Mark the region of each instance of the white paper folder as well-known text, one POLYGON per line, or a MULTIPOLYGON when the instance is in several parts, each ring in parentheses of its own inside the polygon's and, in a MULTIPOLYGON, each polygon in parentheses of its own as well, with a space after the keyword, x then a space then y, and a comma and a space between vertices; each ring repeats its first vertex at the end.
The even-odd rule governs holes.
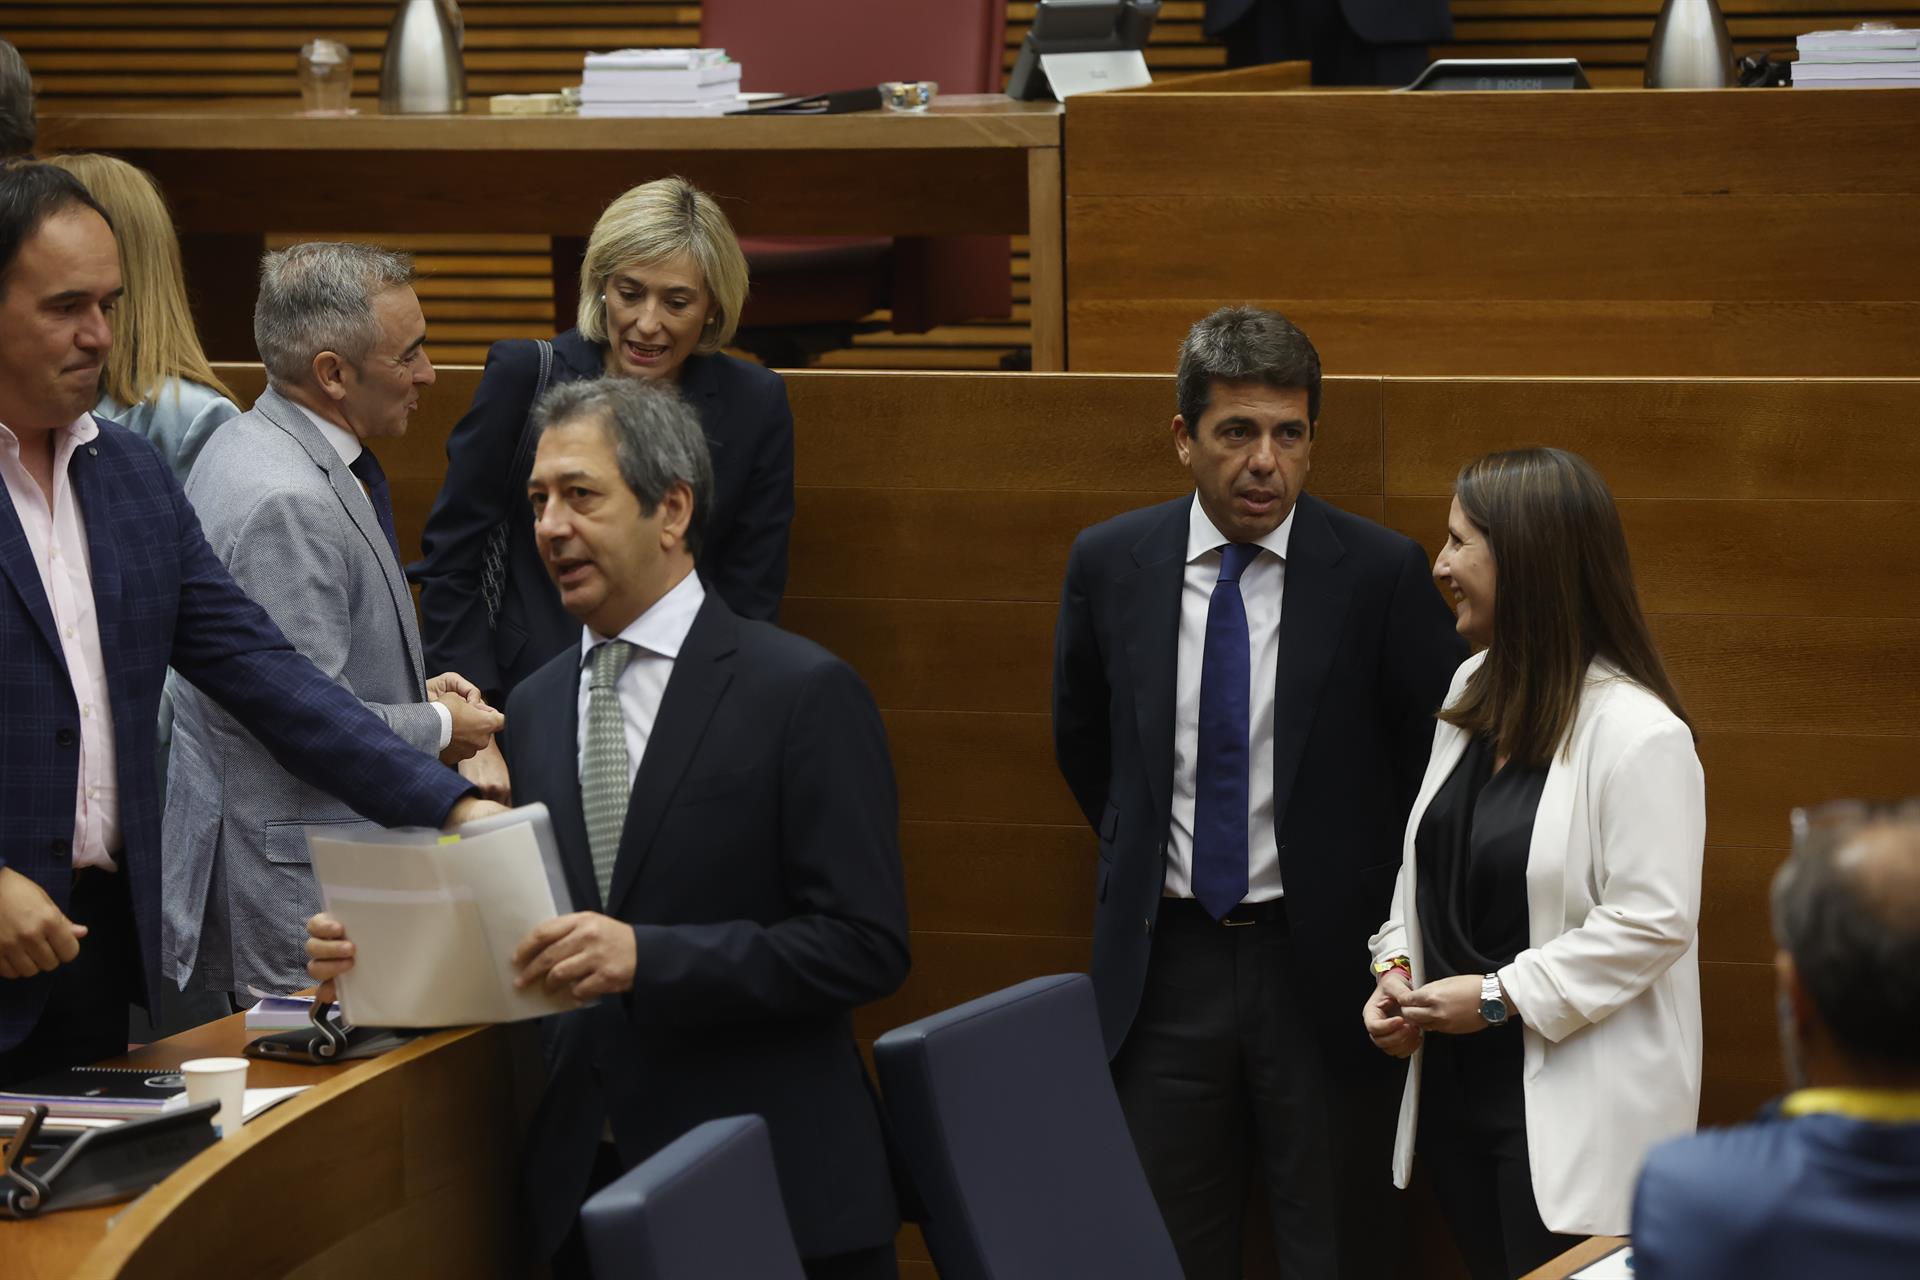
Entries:
POLYGON ((355 1026, 423 1028, 521 1020, 579 1007, 569 996, 514 988, 513 950, 534 926, 571 909, 546 807, 536 804, 462 827, 457 833, 388 831, 341 839, 336 828, 308 828, 312 864, 327 911, 340 919, 355 947, 355 968, 338 981, 344 1016, 355 1026))

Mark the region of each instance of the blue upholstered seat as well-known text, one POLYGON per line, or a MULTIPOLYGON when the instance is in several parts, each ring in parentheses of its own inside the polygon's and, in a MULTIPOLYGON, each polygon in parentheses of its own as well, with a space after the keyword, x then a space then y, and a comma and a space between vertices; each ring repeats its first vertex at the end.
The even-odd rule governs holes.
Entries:
POLYGON ((897 1142, 927 1209, 925 1236, 941 1280, 1058 1280, 1062 1277, 1179 1279, 1180 1267, 1129 1135, 1110 1076, 1088 977, 1074 974, 1038 978, 888 1032, 874 1044, 875 1059, 897 1142))
POLYGON ((766 1125, 759 1116, 736 1116, 700 1124, 593 1196, 582 1209, 582 1223, 595 1280, 803 1280, 803 1274, 780 1194, 766 1125))

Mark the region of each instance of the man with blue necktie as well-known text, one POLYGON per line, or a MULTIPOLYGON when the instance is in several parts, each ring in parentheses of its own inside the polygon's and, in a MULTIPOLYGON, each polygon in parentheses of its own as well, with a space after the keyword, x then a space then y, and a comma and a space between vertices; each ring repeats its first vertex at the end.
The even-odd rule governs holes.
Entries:
POLYGON ((1053 717, 1058 764, 1100 842, 1092 978, 1121 1105, 1189 1280, 1238 1279, 1249 1174, 1263 1174, 1282 1273, 1291 1277, 1376 1276, 1387 1268, 1378 1198, 1386 1192, 1400 1069, 1375 1062, 1348 1006, 1372 987, 1366 943, 1398 874, 1403 824, 1431 747, 1432 719, 1465 648, 1412 540, 1303 494, 1321 408, 1319 357, 1305 335, 1277 313, 1226 307, 1194 325, 1181 349, 1172 442, 1195 493, 1116 517, 1081 533, 1070 555, 1056 635, 1053 717))
MULTIPOLYGON (((436 380, 408 258, 363 244, 313 242, 265 255, 253 327, 270 385, 248 412, 221 426, 202 451, 185 486, 216 556, 305 656, 418 751, 453 765, 483 749, 503 721, 457 673, 427 676, 412 596, 404 577, 388 481, 373 449, 403 436, 420 394, 436 380)), ((361 823, 350 807, 318 791, 283 767, 247 728, 202 693, 187 687, 179 692, 163 834, 165 901, 162 962, 168 978, 186 991, 223 993, 244 1004, 250 988, 281 993, 306 986, 303 921, 322 906, 304 835, 311 825, 361 823)))

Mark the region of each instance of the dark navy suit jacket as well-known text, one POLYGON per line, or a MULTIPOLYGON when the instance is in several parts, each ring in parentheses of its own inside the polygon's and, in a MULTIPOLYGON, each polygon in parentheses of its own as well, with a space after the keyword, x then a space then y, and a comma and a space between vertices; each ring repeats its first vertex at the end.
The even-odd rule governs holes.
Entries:
MULTIPOLYGON (((1357 1012, 1372 988, 1367 941, 1387 915, 1402 856, 1402 830, 1430 753, 1436 712, 1466 649, 1430 579, 1424 553, 1409 538, 1302 494, 1293 516, 1280 625, 1273 778, 1275 823, 1288 922, 1310 1010, 1321 1018, 1327 1044, 1349 1044, 1358 1070, 1392 1063, 1368 1043, 1357 1012)), ((1100 840, 1092 973, 1108 1053, 1118 1053, 1138 1009, 1165 875, 1165 851, 1171 819, 1178 628, 1192 496, 1118 516, 1079 535, 1070 556, 1056 633, 1053 704, 1056 755, 1066 781, 1100 840)))
MULTIPOLYGON (((1411 44, 1423 45, 1452 38, 1451 0, 1280 0, 1303 9, 1330 9, 1337 6, 1346 25, 1363 40, 1374 45, 1411 44)), ((1241 20, 1258 4, 1275 0, 1206 0, 1204 15, 1205 34, 1216 37, 1241 20)), ((1277 50, 1274 56, 1309 57, 1309 51, 1303 48, 1282 53, 1277 50)), ((1311 29, 1311 24, 1302 23, 1302 30, 1311 29)))
POLYGON ((675 664, 634 783, 607 904, 601 904, 588 853, 577 768, 579 642, 519 685, 508 705, 504 750, 518 803, 545 802, 551 813, 575 908, 601 911, 633 925, 638 949, 631 994, 548 1020, 550 1081, 535 1119, 526 1169, 538 1256, 550 1256, 583 1203, 603 1123, 610 1121, 622 1163, 631 1167, 703 1121, 749 1112, 769 1125, 783 1198, 802 1256, 820 1257, 887 1244, 899 1225, 879 1111, 853 1037, 851 1010, 897 990, 908 970, 908 934, 894 781, 883 723, 863 682, 847 665, 816 645, 763 622, 743 620, 709 592, 675 664))
POLYGON ((1772 1108, 1753 1123, 1672 1140, 1650 1152, 1637 1187, 1631 1226, 1637 1280, 1812 1280, 1815 1276, 1858 1280, 1904 1280, 1920 1273, 1920 1124, 1882 1125, 1831 1113, 1786 1118, 1772 1108))
MULTIPOLYGON (((419 585, 423 641, 429 671, 457 671, 500 699, 557 653, 579 643, 580 625, 565 612, 538 555, 526 493, 527 465, 513 466, 538 378, 538 348, 531 340, 494 343, 472 405, 447 439, 447 472, 423 533, 424 559, 411 570, 419 585), (489 631, 480 583, 488 534, 503 519, 509 520, 508 571, 496 630, 489 631)), ((793 424, 783 379, 771 370, 722 354, 690 356, 682 368, 679 389, 700 415, 713 463, 715 494, 705 517, 699 569, 703 580, 743 617, 774 621, 787 578, 788 536, 793 514, 793 424)), ((554 359, 548 386, 604 375, 604 349, 571 330, 553 339, 554 359)))
MULTIPOLYGON (((75 450, 67 472, 85 525, 99 634, 111 699, 123 850, 148 993, 158 989, 160 936, 160 806, 153 755, 162 685, 169 664, 239 719, 291 773, 350 802, 361 815, 389 825, 438 825, 468 784, 393 734, 347 690, 334 684, 296 652, 264 611, 237 587, 210 548, 176 478, 150 443, 116 424, 99 419, 97 439, 75 450)), ((33 878, 64 911, 69 905, 81 718, 43 583, 10 495, 0 486, 0 864, 33 878)), ((16 1044, 36 1025, 52 979, 44 975, 0 982, 0 1052, 16 1044)))

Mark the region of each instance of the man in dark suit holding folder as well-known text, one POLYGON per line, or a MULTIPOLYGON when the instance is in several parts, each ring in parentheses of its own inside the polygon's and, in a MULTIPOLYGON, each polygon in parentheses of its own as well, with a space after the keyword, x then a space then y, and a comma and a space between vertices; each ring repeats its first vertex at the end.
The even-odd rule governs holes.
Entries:
POLYGON ((1238 1278, 1248 1173, 1256 1158, 1265 1178, 1283 1275, 1373 1277, 1387 1268, 1380 1255, 1400 1064, 1380 1065, 1352 1011, 1372 987, 1367 942, 1387 908, 1401 859, 1401 831, 1430 750, 1434 714, 1465 651, 1416 543, 1303 494, 1321 406, 1319 357, 1303 333, 1275 313, 1230 307, 1196 323, 1182 348, 1172 444, 1196 484, 1193 495, 1119 516, 1080 534, 1070 555, 1056 635, 1053 717, 1058 764, 1100 842, 1092 979, 1121 1104, 1189 1280, 1238 1278))
MULTIPOLYGON (((895 991, 908 972, 907 927, 892 770, 883 725, 860 677, 831 654, 770 624, 740 619, 692 573, 712 474, 698 417, 672 392, 620 378, 565 384, 541 401, 539 442, 529 486, 541 556, 568 610, 586 626, 581 643, 531 675, 511 695, 504 749, 516 800, 549 806, 576 911, 535 928, 513 957, 521 980, 599 1003, 550 1020, 550 1081, 534 1123, 526 1179, 536 1249, 564 1274, 579 1266, 577 1244, 567 1239, 583 1200, 615 1170, 634 1165, 704 1120, 749 1112, 767 1119, 784 1202, 810 1278, 891 1277, 897 1215, 879 1112, 851 1033, 851 1010, 895 991)), ((336 977, 352 954, 337 922, 322 914, 309 923, 311 974, 336 977)))

